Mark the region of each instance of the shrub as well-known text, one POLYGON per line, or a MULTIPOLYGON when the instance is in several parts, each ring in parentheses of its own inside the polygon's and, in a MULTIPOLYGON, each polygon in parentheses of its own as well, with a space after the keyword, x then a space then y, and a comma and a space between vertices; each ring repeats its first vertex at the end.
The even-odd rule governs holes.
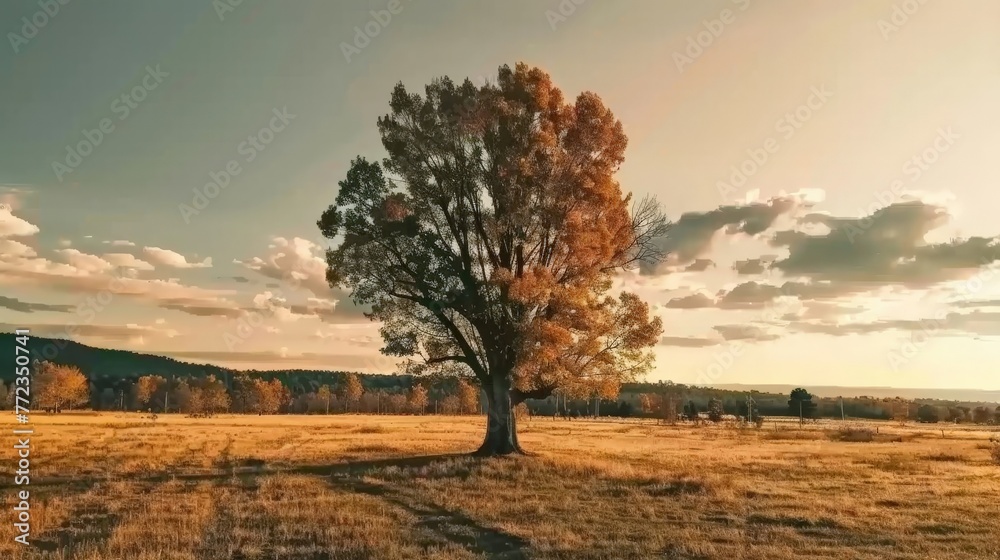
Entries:
POLYGON ((832 439, 844 442, 872 442, 875 438, 875 431, 867 427, 853 427, 847 426, 841 428, 834 434, 832 439))
POLYGON ((992 446, 990 451, 992 460, 995 464, 1000 465, 1000 437, 994 437, 990 439, 992 446))

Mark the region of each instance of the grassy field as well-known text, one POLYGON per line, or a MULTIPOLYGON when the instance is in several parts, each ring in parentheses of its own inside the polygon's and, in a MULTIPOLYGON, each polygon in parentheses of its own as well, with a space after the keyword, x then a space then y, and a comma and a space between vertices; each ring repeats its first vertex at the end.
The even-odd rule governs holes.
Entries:
MULTIPOLYGON (((989 432, 969 428, 880 425, 876 442, 841 442, 835 423, 800 427, 769 425, 760 431, 721 426, 658 426, 650 422, 533 420, 523 426, 522 443, 537 456, 485 460, 463 456, 481 441, 482 417, 298 416, 227 416, 206 420, 171 416, 152 421, 140 415, 34 415, 31 548, 15 544, 12 523, 0 524, 0 558, 46 558, 98 560, 203 559, 428 559, 523 558, 556 559, 784 559, 817 558, 954 560, 1000 558, 1000 468, 990 462, 989 432)), ((6 519, 14 506, 13 455, 8 451, 2 464, 6 519)))

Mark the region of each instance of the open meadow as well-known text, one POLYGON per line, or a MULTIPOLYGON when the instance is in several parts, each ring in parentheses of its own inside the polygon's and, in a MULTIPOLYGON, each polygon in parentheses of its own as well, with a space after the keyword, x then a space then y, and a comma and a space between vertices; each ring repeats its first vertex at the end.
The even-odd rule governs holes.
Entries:
MULTIPOLYGON (((879 424, 875 442, 844 441, 837 424, 767 425, 761 430, 721 426, 661 426, 648 421, 571 421, 536 418, 522 424, 522 443, 534 456, 481 459, 463 455, 481 443, 483 417, 356 416, 222 416, 206 420, 164 415, 153 422, 143 414, 35 414, 31 461, 31 547, 16 545, 10 522, 0 528, 0 557, 14 559, 148 560, 157 559, 428 559, 523 558, 556 559, 765 559, 831 558, 941 560, 1000 558, 1000 468, 990 458, 990 432, 969 427, 879 424)), ((3 467, 5 510, 14 507, 13 460, 8 452, 3 467)))

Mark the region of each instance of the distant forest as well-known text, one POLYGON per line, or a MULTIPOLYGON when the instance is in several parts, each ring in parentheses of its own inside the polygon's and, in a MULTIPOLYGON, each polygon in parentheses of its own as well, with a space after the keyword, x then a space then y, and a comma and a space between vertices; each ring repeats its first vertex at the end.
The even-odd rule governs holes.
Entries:
MULTIPOLYGON (((329 402, 344 391, 345 384, 358 380, 367 399, 387 403, 397 401, 396 413, 404 409, 397 404, 407 397, 412 401, 415 387, 427 396, 418 399, 422 406, 405 409, 411 412, 439 412, 458 408, 470 413, 468 404, 458 404, 454 397, 462 397, 462 386, 454 379, 424 379, 407 375, 359 374, 337 371, 293 370, 235 370, 207 364, 192 364, 165 357, 127 351, 97 348, 70 341, 32 337, 29 344, 32 358, 79 368, 89 382, 89 407, 99 410, 122 410, 157 409, 156 404, 136 402, 136 395, 142 393, 140 378, 153 376, 166 380, 163 391, 168 392, 171 383, 193 387, 217 384, 229 394, 233 411, 248 411, 235 407, 248 378, 281 387, 282 404, 269 412, 298 413, 330 410, 329 402), (320 398, 329 392, 333 397, 320 398)), ((695 411, 747 417, 749 401, 754 417, 798 416, 797 409, 807 418, 909 419, 914 420, 930 417, 943 421, 975 421, 977 409, 993 411, 997 403, 948 401, 933 399, 902 400, 873 397, 821 398, 802 391, 797 395, 731 390, 667 383, 624 383, 616 400, 576 399, 556 396, 540 401, 527 401, 530 412, 539 415, 603 416, 675 418, 695 411), (795 399, 805 399, 803 408, 795 399)), ((7 355, 13 355, 14 334, 0 332, 0 345, 7 355)), ((0 369, 0 380, 9 388, 14 378, 13 368, 0 369)), ((370 411, 359 403, 358 411, 370 411)))

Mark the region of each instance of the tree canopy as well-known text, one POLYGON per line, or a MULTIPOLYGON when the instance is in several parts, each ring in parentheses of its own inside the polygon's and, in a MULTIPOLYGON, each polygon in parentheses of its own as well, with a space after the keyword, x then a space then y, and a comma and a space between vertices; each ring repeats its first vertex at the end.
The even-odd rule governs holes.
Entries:
POLYGON ((483 453, 503 453, 519 451, 511 408, 526 398, 545 398, 558 388, 571 393, 614 396, 621 382, 634 380, 652 367, 652 348, 662 332, 661 322, 634 293, 611 294, 616 272, 662 258, 654 242, 669 225, 654 199, 634 202, 613 177, 623 160, 627 140, 620 123, 595 93, 583 92, 570 104, 544 71, 521 64, 500 67, 496 81, 476 88, 468 79, 459 86, 447 77, 434 80, 421 96, 398 84, 391 93, 390 114, 378 119, 378 128, 387 156, 381 164, 359 157, 353 161, 334 202, 317 222, 324 236, 336 242, 327 254, 329 284, 351 290, 354 302, 372 307, 369 317, 380 322, 385 354, 404 358, 408 372, 470 375, 479 380, 490 406, 489 427, 483 453))

